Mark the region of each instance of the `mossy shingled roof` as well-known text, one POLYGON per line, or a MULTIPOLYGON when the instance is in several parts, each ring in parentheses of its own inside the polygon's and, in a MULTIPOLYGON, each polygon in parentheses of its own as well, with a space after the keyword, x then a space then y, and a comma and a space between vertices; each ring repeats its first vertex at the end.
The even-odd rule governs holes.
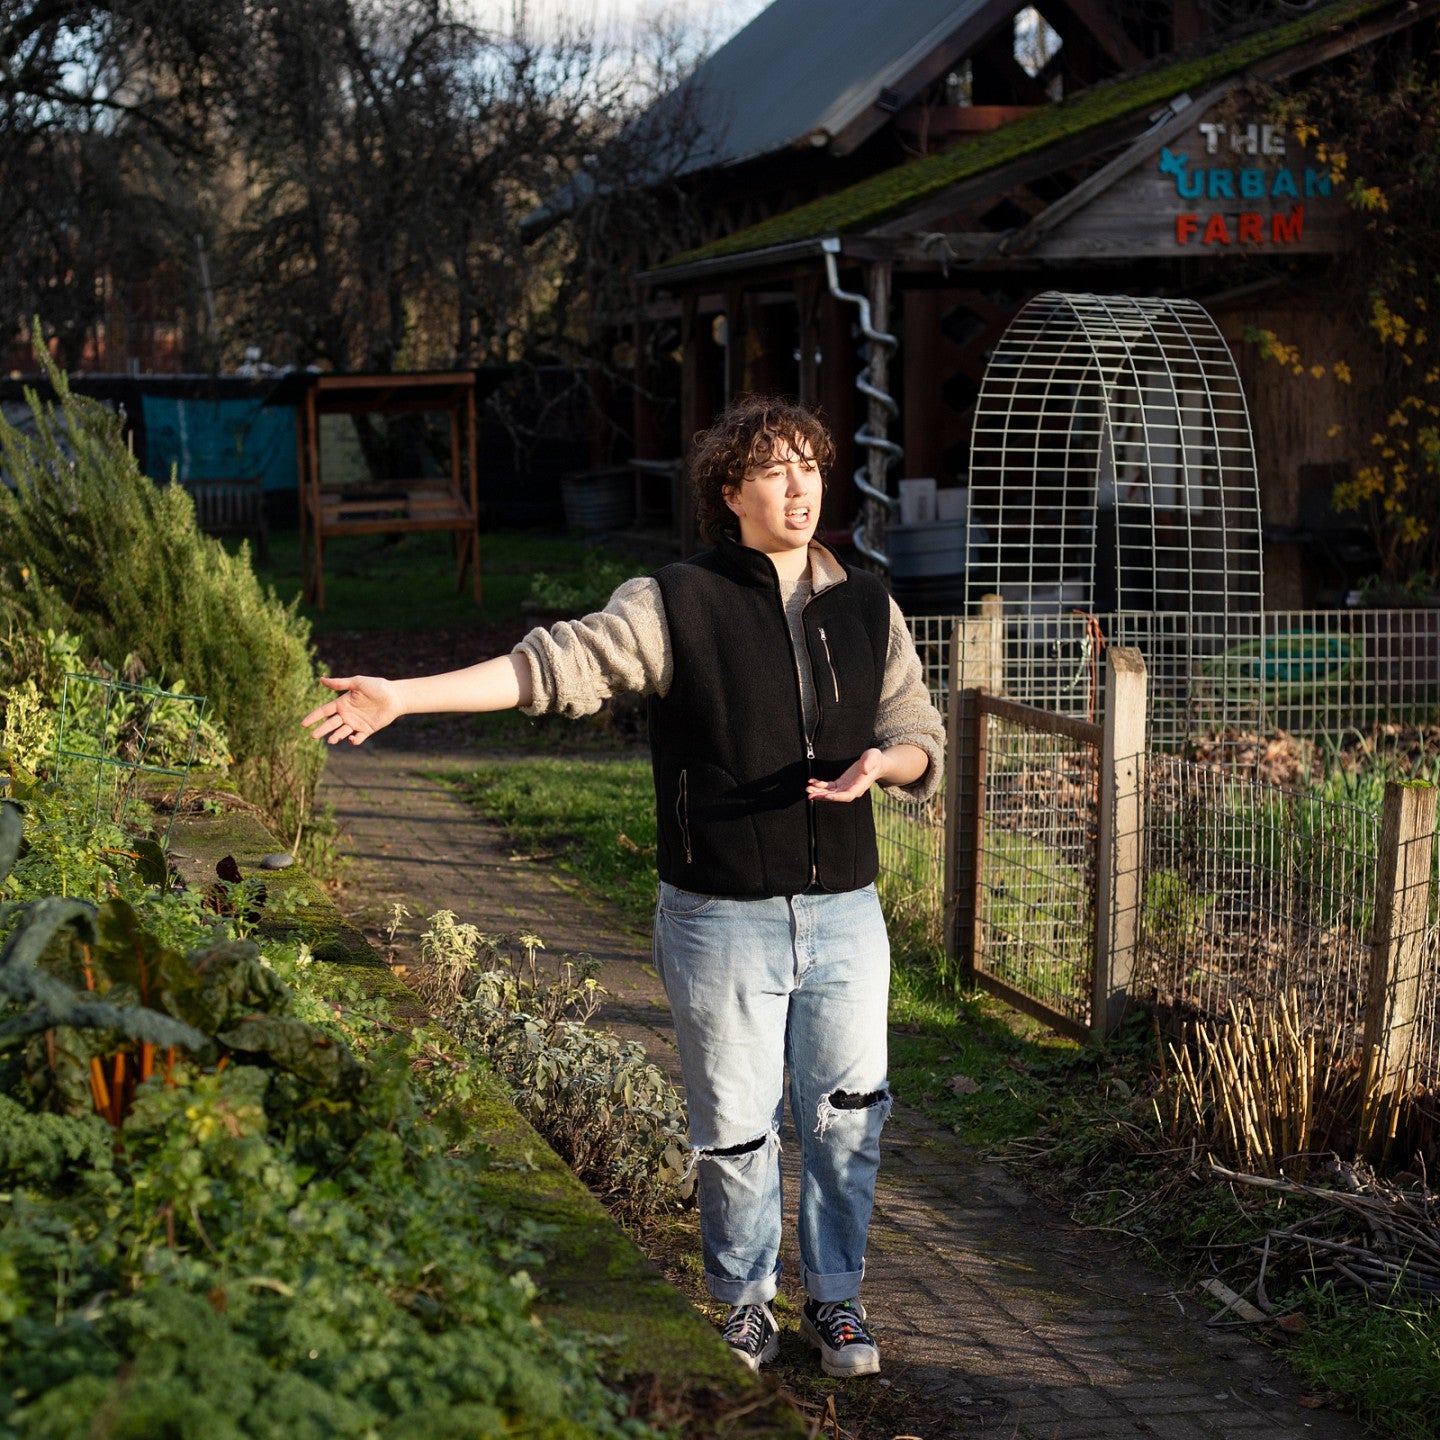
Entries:
POLYGON ((1316 37, 1337 24, 1352 22, 1392 8, 1394 0, 1338 0, 1299 19, 1249 34, 1225 46, 1093 86, 1056 105, 1040 108, 1005 126, 947 150, 885 171, 664 262, 657 270, 831 236, 851 235, 895 218, 958 183, 1043 151, 1052 144, 1154 109, 1181 94, 1207 88, 1316 37))

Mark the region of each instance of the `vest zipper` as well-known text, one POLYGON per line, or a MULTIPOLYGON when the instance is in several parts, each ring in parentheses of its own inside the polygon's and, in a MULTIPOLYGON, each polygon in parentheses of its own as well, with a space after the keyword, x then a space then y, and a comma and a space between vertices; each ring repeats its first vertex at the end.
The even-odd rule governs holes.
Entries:
POLYGON ((818 630, 818 634, 823 646, 832 681, 834 697, 837 706, 841 701, 841 697, 838 676, 829 645, 825 628, 821 626, 818 630))
MULTIPOLYGON (((811 864, 810 871, 810 882, 812 887, 818 883, 818 861, 815 819, 815 806, 817 802, 807 796, 807 826, 811 864)), ((813 776, 813 765, 815 754, 811 738, 807 733, 805 740, 808 773, 813 776)))
POLYGON ((676 812, 680 827, 687 865, 693 863, 690 829, 688 821, 688 769, 680 770, 676 806, 676 812))
MULTIPOLYGON (((812 888, 818 885, 818 841, 815 814, 816 801, 807 797, 807 831, 810 855, 810 884, 812 888)), ((805 726, 803 716, 803 698, 801 694, 798 653, 795 657, 796 668, 797 702, 801 707, 802 725, 807 761, 807 775, 813 778, 815 754, 812 735, 805 726)), ((816 597, 813 592, 802 604, 801 632, 804 636, 803 613, 816 597)), ((823 627, 819 627, 819 633, 826 650, 827 662, 830 658, 823 627)), ((812 684, 815 679, 813 662, 811 668, 812 684)), ((807 659, 811 658, 807 641, 807 659)))

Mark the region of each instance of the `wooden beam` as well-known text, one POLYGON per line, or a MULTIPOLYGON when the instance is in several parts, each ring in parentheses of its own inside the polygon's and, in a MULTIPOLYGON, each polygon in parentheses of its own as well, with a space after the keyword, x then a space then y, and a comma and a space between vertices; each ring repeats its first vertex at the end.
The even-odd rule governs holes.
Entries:
MULTIPOLYGON (((901 107, 964 59, 998 29, 1011 23, 1018 7, 1017 0, 988 0, 970 13, 905 74, 892 80, 888 87, 897 93, 901 107)), ((832 156, 844 158, 890 121, 890 114, 871 106, 832 136, 827 149, 832 156)))
POLYGON ((1156 150, 1190 128, 1233 89, 1233 82, 1227 81, 1209 91, 1198 101, 1175 108, 1174 101, 1169 116, 1152 124, 1122 152, 1078 184, 1067 194, 1044 210, 1022 230, 1002 243, 1001 250, 1009 255, 1023 255, 1042 238, 1132 170, 1153 156, 1156 150))
POLYGON ((1102 0, 1047 0, 1036 7, 1044 18, 1063 36, 1067 27, 1055 24, 1056 9, 1068 12, 1094 43, 1120 71, 1135 69, 1144 64, 1147 58, 1141 50, 1125 33, 1118 18, 1102 0))
MULTIPOLYGON (((999 185, 1011 186, 1046 177, 1106 154, 1133 141, 1151 127, 1146 115, 1133 115, 1080 135, 1069 137, 1007 165, 968 178, 942 190, 893 219, 876 224, 866 232, 866 239, 907 236, 934 222, 991 202, 999 185)), ((850 253, 852 241, 846 238, 846 253, 850 253)))

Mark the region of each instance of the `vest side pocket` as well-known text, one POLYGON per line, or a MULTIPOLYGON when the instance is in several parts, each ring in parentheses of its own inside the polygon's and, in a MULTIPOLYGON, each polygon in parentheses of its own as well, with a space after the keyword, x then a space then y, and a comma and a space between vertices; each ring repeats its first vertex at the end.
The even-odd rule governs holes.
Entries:
POLYGON ((693 854, 689 823, 688 802, 688 769, 682 769, 679 773, 677 785, 676 814, 680 829, 681 839, 687 865, 693 864, 693 854))

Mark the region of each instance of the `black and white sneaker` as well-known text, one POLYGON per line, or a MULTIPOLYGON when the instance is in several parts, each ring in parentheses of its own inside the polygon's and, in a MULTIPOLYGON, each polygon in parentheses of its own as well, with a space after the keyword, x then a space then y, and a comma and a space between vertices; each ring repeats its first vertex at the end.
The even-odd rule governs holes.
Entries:
POLYGON ((800 1329, 801 1338, 820 1350, 822 1370, 829 1376, 842 1378, 879 1373, 881 1367, 878 1346, 866 1328, 864 1308, 857 1299, 834 1302, 821 1302, 807 1298, 802 1310, 800 1329))
POLYGON ((774 1359, 779 1349, 778 1328, 769 1306, 763 1303, 752 1303, 738 1306, 732 1309, 722 1328, 723 1339, 740 1361, 753 1371, 758 1371, 761 1365, 774 1359))

